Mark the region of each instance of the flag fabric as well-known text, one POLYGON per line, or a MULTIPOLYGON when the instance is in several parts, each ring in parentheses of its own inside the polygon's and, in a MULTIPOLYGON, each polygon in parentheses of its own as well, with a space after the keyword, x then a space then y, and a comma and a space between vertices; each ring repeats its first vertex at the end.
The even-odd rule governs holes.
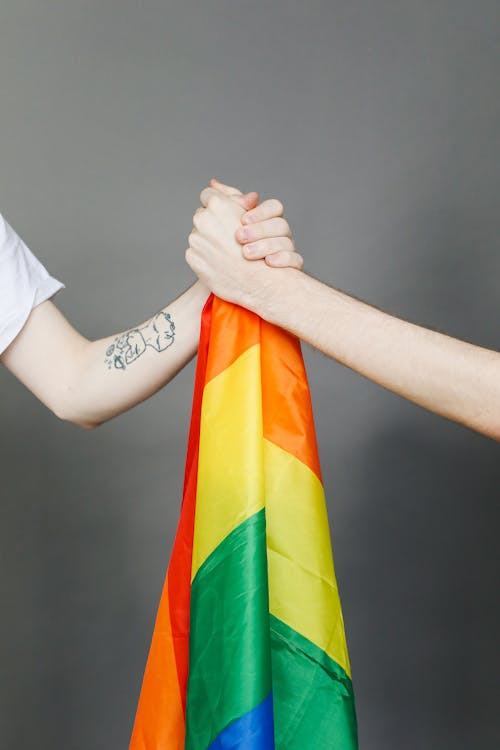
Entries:
POLYGON ((328 522, 307 379, 298 340, 247 311, 211 296, 203 310, 181 515, 159 607, 129 750, 356 750, 357 742, 355 707, 343 620, 334 570, 328 522))

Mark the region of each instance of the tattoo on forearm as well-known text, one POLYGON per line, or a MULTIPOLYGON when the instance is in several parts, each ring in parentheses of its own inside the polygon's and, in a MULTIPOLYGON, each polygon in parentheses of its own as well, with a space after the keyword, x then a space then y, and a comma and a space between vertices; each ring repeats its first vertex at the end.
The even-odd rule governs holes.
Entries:
POLYGON ((158 352, 164 351, 174 343, 175 333, 175 325, 170 314, 160 311, 145 326, 133 329, 118 336, 113 343, 107 348, 105 362, 110 370, 114 368, 124 370, 133 362, 137 360, 149 347, 158 352))

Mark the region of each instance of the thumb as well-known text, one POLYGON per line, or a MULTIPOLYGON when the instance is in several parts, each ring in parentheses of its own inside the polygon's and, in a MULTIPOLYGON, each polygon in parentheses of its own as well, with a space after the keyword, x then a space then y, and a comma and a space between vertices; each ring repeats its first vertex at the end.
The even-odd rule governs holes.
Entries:
POLYGON ((259 197, 257 193, 253 191, 246 194, 244 194, 238 189, 232 186, 225 184, 214 178, 210 179, 210 186, 220 192, 224 195, 232 199, 241 206, 247 210, 254 208, 257 204, 259 197))
POLYGON ((253 209, 257 204, 259 199, 259 195, 254 191, 252 191, 243 195, 231 195, 231 199, 247 211, 253 209))
POLYGON ((225 195, 231 197, 236 194, 241 196, 242 192, 238 189, 232 186, 225 184, 214 178, 210 179, 210 186, 225 195))

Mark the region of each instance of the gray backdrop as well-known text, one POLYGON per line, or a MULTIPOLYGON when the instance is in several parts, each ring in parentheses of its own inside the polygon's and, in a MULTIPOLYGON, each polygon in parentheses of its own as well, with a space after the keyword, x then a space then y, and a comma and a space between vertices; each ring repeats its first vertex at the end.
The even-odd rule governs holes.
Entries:
MULTIPOLYGON (((56 303, 86 336, 97 338, 139 323, 193 281, 183 257, 200 188, 213 176, 282 199, 310 273, 392 312, 491 348, 499 349, 499 104, 498 3, 494 0, 390 0, 278 1, 273 2, 120 0, 0 0, 0 209, 49 268, 68 285, 56 303)), ((306 351, 357 698, 361 746, 365 750, 471 750, 499 746, 497 538, 500 467, 497 444, 407 403, 316 353, 306 351)), ((70 750, 123 750, 128 744, 159 597, 178 515, 194 369, 193 363, 157 397, 91 433, 57 420, 5 371, 0 372, 1 591, 0 747, 12 750, 66 748, 70 750)))

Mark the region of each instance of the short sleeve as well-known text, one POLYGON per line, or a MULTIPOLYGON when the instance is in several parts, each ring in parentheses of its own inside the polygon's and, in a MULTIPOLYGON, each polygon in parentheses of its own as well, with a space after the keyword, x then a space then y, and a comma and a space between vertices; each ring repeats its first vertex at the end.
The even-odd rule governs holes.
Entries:
POLYGON ((0 354, 12 343, 26 322, 33 308, 50 298, 64 287, 62 283, 51 276, 42 264, 0 214, 0 354))

